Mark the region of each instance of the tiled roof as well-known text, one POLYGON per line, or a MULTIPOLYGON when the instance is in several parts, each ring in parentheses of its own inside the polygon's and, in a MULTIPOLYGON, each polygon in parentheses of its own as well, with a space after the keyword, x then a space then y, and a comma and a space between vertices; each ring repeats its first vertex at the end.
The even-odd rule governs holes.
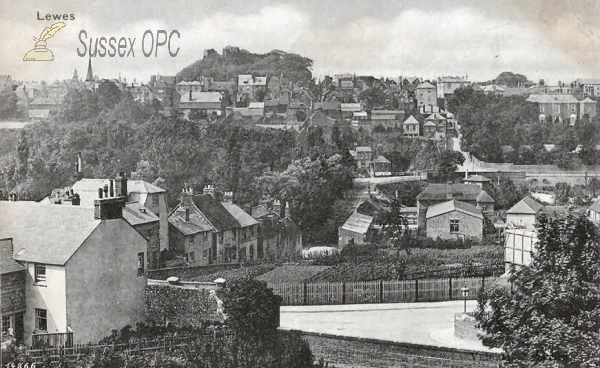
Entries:
POLYGON ((238 206, 230 202, 221 202, 222 206, 234 217, 241 227, 246 227, 256 225, 259 223, 251 216, 238 206))
POLYGON ((512 207, 505 213, 509 214, 537 214, 544 206, 532 198, 527 196, 512 207))
POLYGON ((218 231, 224 231, 241 227, 237 221, 225 208, 221 203, 208 194, 205 194, 194 197, 194 202, 199 210, 218 231))
POLYGON ((480 194, 483 190, 478 185, 472 184, 431 184, 417 196, 417 200, 442 200, 447 198, 447 194, 450 190, 452 194, 452 198, 461 201, 476 201, 480 194))
POLYGON ((361 214, 355 211, 346 221, 342 226, 341 229, 361 234, 366 234, 368 231, 373 221, 373 217, 366 215, 361 214))
POLYGON ((470 204, 463 202, 455 200, 449 200, 449 201, 441 203, 428 207, 426 215, 427 219, 431 218, 450 212, 456 211, 464 213, 475 217, 480 219, 484 219, 482 213, 480 209, 470 204))
POLYGON ((321 109, 325 111, 338 111, 342 108, 340 102, 315 102, 314 107, 315 110, 321 109))
POLYGON ((494 203, 495 201, 488 193, 482 190, 477 197, 476 200, 477 203, 494 203))
POLYGON ((13 250, 12 239, 0 239, 0 274, 2 275, 18 271, 24 270, 26 268, 20 264, 13 259, 13 250))
POLYGON ((213 226, 208 221, 200 212, 198 208, 193 204, 190 208, 190 212, 189 221, 186 221, 186 208, 180 204, 172 211, 168 218, 169 223, 185 235, 190 235, 202 232, 210 231, 214 230, 213 226))
POLYGON ((0 238, 13 238, 13 244, 14 258, 19 261, 64 265, 102 221, 94 219, 94 209, 88 207, 53 205, 40 204, 35 202, 0 202, 0 238))
POLYGON ((372 152, 372 148, 369 146, 360 146, 356 147, 356 152, 372 152))
POLYGON ((388 159, 381 155, 371 161, 373 163, 392 163, 388 159))

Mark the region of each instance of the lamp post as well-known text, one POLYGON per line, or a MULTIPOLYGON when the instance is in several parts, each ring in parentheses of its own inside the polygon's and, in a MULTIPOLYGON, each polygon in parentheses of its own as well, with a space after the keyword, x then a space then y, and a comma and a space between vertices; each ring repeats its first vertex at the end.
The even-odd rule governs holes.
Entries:
POLYGON ((465 283, 464 285, 461 289, 461 292, 464 299, 464 314, 466 314, 466 304, 467 298, 469 295, 469 291, 470 291, 468 287, 467 287, 465 283))

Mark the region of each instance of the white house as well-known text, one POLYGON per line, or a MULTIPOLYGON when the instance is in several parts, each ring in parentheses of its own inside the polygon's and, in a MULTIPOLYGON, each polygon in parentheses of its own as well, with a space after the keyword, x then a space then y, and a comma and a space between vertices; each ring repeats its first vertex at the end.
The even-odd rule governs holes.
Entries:
POLYGON ((0 238, 13 240, 13 258, 26 268, 24 288, 26 307, 23 317, 24 340, 26 344, 37 346, 50 343, 61 345, 94 343, 111 334, 112 330, 144 321, 147 247, 147 240, 122 218, 123 197, 97 199, 95 208, 72 206, 49 205, 32 202, 0 202, 0 238))

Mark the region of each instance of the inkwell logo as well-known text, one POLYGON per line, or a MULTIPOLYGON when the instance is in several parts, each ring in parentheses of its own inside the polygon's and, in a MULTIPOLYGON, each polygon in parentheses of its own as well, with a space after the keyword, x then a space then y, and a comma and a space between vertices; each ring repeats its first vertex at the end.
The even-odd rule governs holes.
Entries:
POLYGON ((38 39, 34 37, 35 44, 35 48, 27 52, 24 57, 22 61, 53 61, 54 57, 53 52, 46 47, 47 43, 46 41, 52 37, 61 29, 67 25, 63 22, 53 23, 51 26, 45 28, 38 39))

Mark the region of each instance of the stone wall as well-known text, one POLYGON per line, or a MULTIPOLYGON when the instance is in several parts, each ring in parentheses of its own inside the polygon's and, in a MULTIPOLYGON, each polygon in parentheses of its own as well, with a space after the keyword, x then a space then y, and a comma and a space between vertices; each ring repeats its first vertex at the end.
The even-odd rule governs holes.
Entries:
POLYGON ((483 333, 480 329, 476 328, 476 321, 474 317, 470 315, 461 313, 459 314, 455 314, 454 319, 454 336, 460 339, 474 341, 480 341, 479 335, 483 333))
POLYGON ((0 290, 0 311, 2 315, 5 315, 14 313, 24 311, 26 306, 25 295, 25 290, 26 270, 18 271, 1 275, 0 290))
POLYGON ((386 367, 403 367, 430 368, 434 367, 447 368, 499 367, 501 357, 499 354, 422 345, 333 335, 303 332, 305 338, 309 344, 316 359, 322 358, 336 367, 367 367, 371 368, 386 367))

